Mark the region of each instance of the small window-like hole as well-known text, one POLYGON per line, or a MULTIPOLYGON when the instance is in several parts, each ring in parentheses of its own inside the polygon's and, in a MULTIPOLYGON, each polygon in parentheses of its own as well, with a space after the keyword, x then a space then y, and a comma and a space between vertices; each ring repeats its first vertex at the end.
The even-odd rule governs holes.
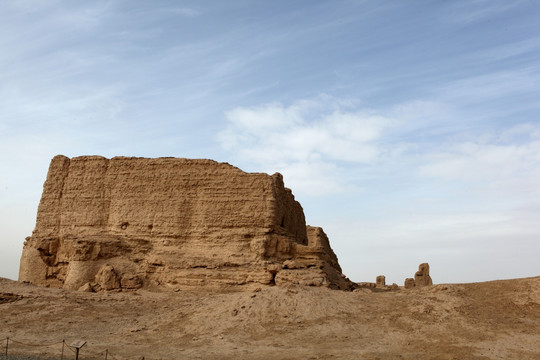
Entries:
POLYGON ((121 224, 121 228, 122 230, 126 230, 129 224, 128 222, 125 222, 121 224))
POLYGON ((281 227, 285 227, 285 217, 283 216, 281 220, 281 224, 280 225, 281 227))
POLYGON ((153 225, 148 225, 148 229, 151 230, 153 229, 153 225))
POLYGON ((272 273, 272 278, 269 283, 269 285, 274 286, 272 285, 276 285, 275 278, 276 280, 277 271, 276 273, 272 273))

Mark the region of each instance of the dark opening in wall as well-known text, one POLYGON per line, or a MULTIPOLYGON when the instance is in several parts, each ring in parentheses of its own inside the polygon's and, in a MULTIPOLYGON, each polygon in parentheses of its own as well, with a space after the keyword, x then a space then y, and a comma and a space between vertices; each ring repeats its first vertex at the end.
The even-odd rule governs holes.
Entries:
POLYGON ((272 273, 272 279, 270 280, 269 285, 276 285, 276 282, 275 281, 277 273, 272 273))
POLYGON ((123 222, 125 223, 122 223, 120 227, 121 227, 122 230, 126 230, 129 224, 128 222, 123 222))
POLYGON ((285 227, 285 217, 283 216, 281 220, 280 226, 283 227, 285 227))

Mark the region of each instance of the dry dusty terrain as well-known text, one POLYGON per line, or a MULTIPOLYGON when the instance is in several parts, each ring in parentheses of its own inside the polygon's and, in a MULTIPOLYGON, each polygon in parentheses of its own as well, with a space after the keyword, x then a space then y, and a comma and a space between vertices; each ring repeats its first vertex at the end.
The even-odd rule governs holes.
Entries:
MULTIPOLYGON (((200 292, 148 292, 90 293, 44 288, 0 278, 0 339, 11 338, 9 354, 31 354, 60 359, 61 344, 39 347, 19 344, 51 344, 66 339, 67 344, 81 338, 89 342, 81 351, 81 359, 104 359, 104 349, 109 349, 109 359, 136 359, 141 356, 150 359, 540 359, 540 277, 467 284, 441 285, 390 292, 372 292, 366 289, 355 292, 346 292, 313 287, 265 287, 258 291, 222 293, 200 292)), ((74 355, 66 349, 67 359, 74 355)))

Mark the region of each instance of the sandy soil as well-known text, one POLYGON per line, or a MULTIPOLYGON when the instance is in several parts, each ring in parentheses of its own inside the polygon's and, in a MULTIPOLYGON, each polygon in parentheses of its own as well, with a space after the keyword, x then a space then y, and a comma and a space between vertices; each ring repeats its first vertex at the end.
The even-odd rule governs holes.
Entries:
MULTIPOLYGON (((222 293, 196 292, 159 293, 144 291, 125 293, 86 293, 46 288, 0 279, 0 341, 0 352, 5 351, 5 338, 10 337, 9 354, 29 354, 60 358, 62 338, 69 344, 81 338, 89 342, 81 350, 80 359, 104 359, 105 349, 109 350, 108 359, 136 359, 142 356, 149 359, 540 359, 540 277, 531 278, 480 283, 442 285, 390 292, 372 292, 366 289, 354 292, 346 292, 310 287, 265 287, 257 291, 222 293)), ((73 359, 73 353, 65 348, 67 359, 73 359)))

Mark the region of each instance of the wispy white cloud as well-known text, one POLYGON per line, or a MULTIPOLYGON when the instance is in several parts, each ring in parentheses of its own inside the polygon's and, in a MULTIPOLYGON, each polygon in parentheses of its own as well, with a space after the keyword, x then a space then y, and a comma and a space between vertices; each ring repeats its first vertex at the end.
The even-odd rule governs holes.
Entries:
POLYGON ((100 124, 106 124, 111 127, 118 120, 117 116, 125 106, 119 96, 119 89, 114 87, 101 89, 97 92, 92 93, 89 89, 68 88, 64 89, 51 89, 47 92, 43 89, 32 89, 27 87, 6 89, 0 90, 0 106, 5 110, 0 116, 0 122, 14 132, 32 134, 44 134, 56 132, 62 128, 65 134, 73 134, 73 131, 82 127, 95 128, 100 124))
POLYGON ((529 94, 532 92, 540 91, 540 66, 530 66, 525 68, 508 71, 492 72, 484 74, 455 80, 442 85, 440 88, 439 96, 443 97, 448 103, 457 102, 464 104, 489 100, 496 100, 514 95, 525 94, 529 94))
POLYGON ((442 178, 448 180, 480 181, 486 184, 500 183, 514 179, 527 179, 531 177, 540 181, 540 128, 538 124, 525 123, 516 125, 497 133, 491 132, 476 135, 476 139, 469 139, 452 143, 434 152, 425 155, 427 163, 419 168, 421 173, 427 176, 442 178))
POLYGON ((459 2, 453 3, 451 7, 453 10, 450 16, 450 19, 455 22, 467 25, 473 23, 485 20, 499 15, 519 6, 524 1, 520 0, 513 1, 497 0, 492 1, 490 0, 472 0, 474 1, 459 2))
POLYGON ((193 8, 179 7, 175 7, 177 8, 167 9, 167 11, 171 11, 173 13, 189 17, 193 17, 201 15, 202 13, 201 11, 193 8))
POLYGON ((464 59, 467 63, 477 65, 482 64, 484 65, 499 62, 510 59, 514 59, 518 60, 523 56, 534 55, 540 48, 540 37, 532 35, 532 37, 524 40, 520 40, 480 49, 476 51, 467 54, 463 56, 464 59))
POLYGON ((28 12, 36 12, 53 7, 58 4, 62 0, 36 0, 32 1, 16 1, 4 2, 2 5, 3 7, 8 9, 21 11, 28 12))
POLYGON ((453 107, 444 103, 429 101, 416 101, 400 104, 382 113, 371 110, 358 110, 356 103, 344 104, 329 96, 321 96, 315 99, 295 101, 289 107, 277 102, 253 107, 239 107, 226 112, 226 128, 218 136, 221 146, 249 168, 267 171, 280 171, 291 178, 291 185, 297 192, 311 194, 339 193, 363 187, 352 174, 364 168, 374 173, 385 172, 391 167, 399 168, 401 176, 420 176, 448 181, 457 180, 474 184, 481 182, 495 186, 505 183, 509 186, 519 181, 530 183, 531 178, 536 179, 540 171, 540 128, 534 123, 517 124, 509 127, 499 126, 492 129, 480 127, 474 132, 464 132, 451 128, 452 116, 460 116, 453 107), (430 130, 434 120, 438 126, 430 130), (444 122, 449 124, 445 133, 444 122))
POLYGON ((273 168, 283 172, 288 176, 296 191, 316 193, 347 191, 351 185, 342 184, 337 175, 344 163, 361 164, 369 164, 375 162, 381 155, 382 150, 377 143, 384 131, 393 126, 393 120, 378 114, 367 111, 359 111, 349 108, 347 104, 327 96, 321 96, 315 99, 297 101, 288 106, 278 103, 274 103, 248 108, 239 107, 226 112, 227 128, 217 136, 224 148, 239 156, 241 161, 245 161, 265 169, 273 168))

